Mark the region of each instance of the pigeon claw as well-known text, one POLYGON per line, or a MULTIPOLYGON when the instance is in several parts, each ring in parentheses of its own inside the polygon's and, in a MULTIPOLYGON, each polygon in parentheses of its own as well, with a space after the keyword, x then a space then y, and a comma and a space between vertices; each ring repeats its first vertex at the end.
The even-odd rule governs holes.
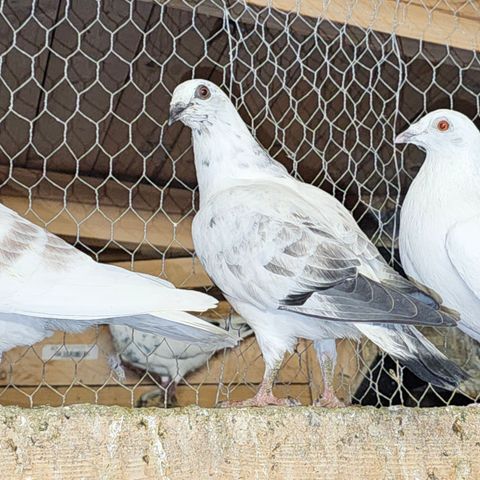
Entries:
POLYGON ((344 408, 348 406, 345 403, 338 399, 326 399, 322 397, 319 398, 313 402, 313 405, 317 407, 328 408, 344 408))
POLYGON ((345 402, 341 401, 331 390, 326 390, 322 396, 313 402, 314 406, 325 408, 344 408, 348 406, 345 402))

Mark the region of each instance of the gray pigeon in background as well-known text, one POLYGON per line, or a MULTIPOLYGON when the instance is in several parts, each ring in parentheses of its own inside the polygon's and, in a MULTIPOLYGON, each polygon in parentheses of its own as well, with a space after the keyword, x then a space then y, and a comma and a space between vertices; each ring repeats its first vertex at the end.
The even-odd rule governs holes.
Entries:
MULTIPOLYGON (((168 339, 160 336, 138 331, 124 325, 111 325, 110 329, 113 339, 113 344, 122 364, 142 372, 147 372, 159 382, 161 387, 145 394, 141 397, 139 406, 149 406, 153 401, 157 405, 172 406, 176 404, 176 386, 184 379, 186 375, 204 366, 215 353, 224 348, 224 342, 203 345, 168 339)), ((202 319, 228 331, 234 337, 240 340, 254 333, 239 315, 233 314, 227 320, 202 317, 202 319)))
POLYGON ((157 278, 132 272, 122 268, 97 262, 58 237, 30 222, 5 206, 0 205, 0 330, 0 354, 16 346, 29 346, 51 335, 57 330, 76 333, 98 324, 118 324, 184 341, 206 343, 224 341, 227 346, 235 345, 236 341, 229 333, 186 312, 201 312, 215 307, 218 303, 213 297, 199 292, 176 289, 171 284, 157 278))
POLYGON ((173 94, 170 107, 170 122, 179 120, 191 128, 200 196, 200 209, 193 222, 193 239, 197 255, 207 272, 237 312, 247 321, 254 331, 266 364, 264 379, 255 397, 231 406, 292 405, 292 400, 276 398, 271 390, 286 351, 292 351, 299 337, 314 340, 319 350, 325 388, 320 404, 326 406, 341 406, 331 386, 336 356, 335 338, 359 339, 364 335, 423 379, 443 388, 455 389, 466 376, 464 372, 440 353, 413 325, 449 326, 457 324, 455 319, 441 311, 433 298, 399 275, 385 262, 376 248, 362 232, 351 215, 340 202, 322 190, 296 180, 256 142, 229 99, 216 85, 205 80, 191 80, 178 85, 173 94))
POLYGON ((443 109, 431 112, 397 136, 396 143, 411 143, 426 151, 425 161, 410 187, 402 205, 399 242, 402 265, 408 276, 430 287, 440 294, 446 305, 459 311, 461 315, 460 330, 480 342, 480 132, 467 116, 452 110, 443 109))

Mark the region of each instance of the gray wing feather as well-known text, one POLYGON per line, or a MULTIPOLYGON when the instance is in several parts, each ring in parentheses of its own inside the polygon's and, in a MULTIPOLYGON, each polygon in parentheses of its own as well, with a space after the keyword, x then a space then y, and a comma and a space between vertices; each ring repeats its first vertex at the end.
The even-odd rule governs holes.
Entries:
POLYGON ((431 305, 423 301, 424 292, 415 297, 416 287, 405 280, 396 280, 396 273, 382 260, 378 251, 358 227, 345 209, 332 212, 332 206, 325 205, 317 210, 296 195, 290 199, 288 189, 279 190, 270 185, 261 188, 257 186, 230 189, 230 197, 221 200, 219 209, 209 212, 209 225, 219 242, 214 253, 201 259, 215 282, 230 298, 248 298, 251 303, 260 307, 268 306, 329 320, 354 322, 403 323, 430 325, 455 325, 454 319, 432 307, 434 300, 429 298, 431 305), (224 204, 230 204, 236 215, 225 211, 224 204))
MULTIPOLYGON (((295 276, 296 286, 288 295, 279 301, 279 309, 293 311, 306 315, 343 321, 360 322, 399 323, 421 325, 455 325, 455 321, 436 309, 416 298, 414 294, 418 291, 414 285, 409 284, 408 295, 394 286, 399 284, 405 291, 407 280, 385 283, 368 278, 359 271, 362 264, 362 259, 359 254, 355 255, 349 247, 324 236, 319 229, 314 231, 307 226, 310 232, 307 240, 317 246, 313 253, 303 258, 298 253, 307 249, 302 245, 298 251, 293 244, 284 249, 271 263, 293 270, 291 266, 292 260, 285 262, 285 254, 287 250, 289 258, 297 261, 302 258, 302 270, 295 276)), ((362 254, 371 260, 372 251, 366 243, 362 254)), ((276 271, 275 275, 282 275, 282 271, 276 271)))

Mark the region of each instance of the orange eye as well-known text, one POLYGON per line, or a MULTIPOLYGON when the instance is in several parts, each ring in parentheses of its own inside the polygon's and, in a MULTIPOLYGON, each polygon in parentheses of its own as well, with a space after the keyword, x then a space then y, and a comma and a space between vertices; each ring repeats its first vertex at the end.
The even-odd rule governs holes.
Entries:
POLYGON ((437 124, 437 129, 442 132, 448 131, 450 127, 450 125, 448 121, 446 120, 440 120, 437 124))
POLYGON ((208 99, 211 95, 210 91, 208 87, 204 85, 199 85, 201 86, 197 87, 195 94, 197 98, 203 99, 204 100, 208 99))

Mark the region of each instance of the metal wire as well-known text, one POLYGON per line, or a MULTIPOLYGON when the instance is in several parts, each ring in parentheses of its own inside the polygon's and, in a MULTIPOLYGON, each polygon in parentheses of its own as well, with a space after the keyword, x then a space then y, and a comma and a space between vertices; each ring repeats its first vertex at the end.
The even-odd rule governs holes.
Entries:
MULTIPOLYGON (((99 260, 166 277, 180 287, 201 288, 218 293, 200 272, 189 233, 197 199, 189 130, 180 126, 166 127, 169 98, 178 82, 195 77, 207 78, 223 86, 260 142, 298 178, 324 189, 345 203, 388 260, 400 267, 396 259, 399 208, 405 193, 422 160, 421 151, 394 149, 393 138, 407 123, 438 107, 458 108, 477 121, 479 114, 480 61, 475 38, 456 44, 466 22, 480 22, 479 2, 397 2, 391 31, 380 28, 385 4, 377 0, 368 25, 359 25, 357 14, 363 2, 346 2, 343 19, 328 14, 336 8, 334 2, 325 2, 319 17, 307 16, 301 1, 293 2, 293 12, 284 12, 267 3, 260 7, 241 1, 190 1, 134 2, 123 0, 4 0, 0 2, 0 201, 63 237, 99 260), (415 35, 402 36, 403 15, 411 7, 419 18, 415 35), (438 15, 449 19, 442 38, 438 38, 438 15)), ((106 327, 79 336, 58 334, 42 343, 7 353, 0 367, 0 403, 30 405, 93 402, 112 404, 214 404, 221 399, 250 397, 261 379, 263 365, 253 337, 247 337, 236 350, 215 352, 162 339, 140 337, 139 332, 121 332, 126 342, 113 341, 106 327), (127 350, 135 369, 128 369, 124 358, 127 350), (156 386, 163 394, 150 394, 156 386), (175 366, 162 369, 162 363, 175 366)), ((433 405, 468 402, 477 395, 474 377, 465 395, 437 391, 378 352, 372 344, 341 341, 335 389, 348 401, 376 405, 433 405)), ((276 392, 309 403, 321 392, 321 377, 313 348, 303 341, 285 361, 276 392)), ((430 338, 453 359, 474 373, 478 347, 456 330, 429 332, 430 338)), ((230 312, 226 308, 209 319, 228 326, 230 312)), ((231 327, 245 334, 238 323, 231 327)))

